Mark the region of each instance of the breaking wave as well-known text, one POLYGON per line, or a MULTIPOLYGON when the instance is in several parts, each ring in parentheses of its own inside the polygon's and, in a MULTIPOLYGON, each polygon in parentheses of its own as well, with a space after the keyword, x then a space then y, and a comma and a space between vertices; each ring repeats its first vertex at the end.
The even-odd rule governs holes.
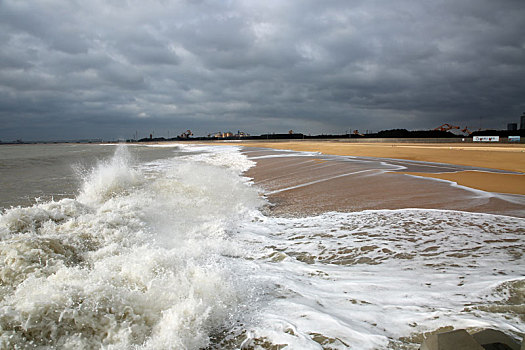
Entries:
POLYGON ((243 184, 244 180, 227 167, 210 166, 206 163, 174 158, 150 164, 135 164, 126 147, 120 145, 110 160, 101 162, 86 174, 79 195, 74 199, 66 199, 6 210, 0 218, 0 330, 0 348, 30 347, 93 348, 104 346, 126 349, 134 347, 148 349, 171 348, 201 348, 210 344, 210 337, 227 329, 235 328, 250 297, 250 290, 243 283, 247 276, 234 260, 243 252, 231 237, 231 229, 261 203, 256 191, 243 184))

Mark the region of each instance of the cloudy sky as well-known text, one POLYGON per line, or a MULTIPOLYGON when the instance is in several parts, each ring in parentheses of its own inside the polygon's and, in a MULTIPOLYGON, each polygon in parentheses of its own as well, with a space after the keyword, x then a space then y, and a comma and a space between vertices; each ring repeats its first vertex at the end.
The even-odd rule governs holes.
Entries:
POLYGON ((505 129, 508 122, 518 122, 525 108, 525 4, 523 0, 217 0, 162 0, 156 1, 126 0, 0 0, 0 140, 38 140, 92 138, 131 138, 137 131, 139 138, 151 134, 168 137, 190 128, 198 136, 217 131, 239 130, 254 134, 270 132, 343 133, 353 129, 377 131, 394 128, 414 130, 431 129, 447 122, 461 126, 505 129))

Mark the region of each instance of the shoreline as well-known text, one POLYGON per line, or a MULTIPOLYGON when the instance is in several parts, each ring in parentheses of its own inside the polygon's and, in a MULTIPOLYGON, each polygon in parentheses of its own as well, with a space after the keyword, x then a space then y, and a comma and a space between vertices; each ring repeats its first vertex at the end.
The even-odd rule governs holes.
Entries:
MULTIPOLYGON (((268 209, 270 215, 283 216, 310 216, 332 211, 345 212, 357 212, 365 210, 390 210, 415 208, 452 210, 525 217, 525 197, 521 195, 501 194, 475 189, 470 186, 456 185, 447 179, 428 178, 411 174, 422 173, 431 176, 443 171, 463 171, 468 168, 443 164, 417 163, 409 161, 387 161, 383 159, 336 156, 312 153, 304 154, 265 148, 244 148, 242 152, 258 164, 245 172, 246 176, 253 179, 255 185, 261 188, 271 204, 268 209)), ((493 174, 507 176, 507 174, 493 174)))
POLYGON ((247 148, 267 148, 277 150, 290 150, 302 152, 318 152, 325 155, 333 155, 353 157, 378 158, 384 158, 390 160, 404 160, 455 165, 478 168, 482 168, 483 172, 477 172, 473 174, 467 168, 465 171, 419 172, 414 173, 401 171, 396 172, 455 182, 459 185, 489 192, 525 195, 525 145, 519 144, 514 145, 504 144, 462 144, 392 143, 348 143, 328 141, 283 141, 281 142, 214 142, 210 144, 243 146, 247 148))
MULTIPOLYGON (((351 157, 377 158, 395 162, 402 160, 457 165, 482 169, 469 169, 439 172, 431 171, 396 171, 396 173, 403 173, 409 176, 416 176, 431 179, 450 181, 459 185, 483 191, 506 194, 525 195, 525 144, 501 143, 444 142, 438 143, 415 141, 383 142, 335 140, 271 140, 267 141, 251 140, 225 140, 201 141, 190 139, 186 141, 158 141, 139 143, 124 143, 130 145, 167 145, 174 144, 231 145, 246 147, 244 149, 261 148, 276 150, 289 150, 301 152, 317 152, 324 155, 331 155, 351 157), (474 175, 471 170, 475 170, 474 175)), ((89 145, 99 145, 102 143, 89 143, 89 145)), ((70 144, 85 144, 83 143, 66 143, 70 144)))
POLYGON ((525 175, 515 174, 507 174, 478 171, 459 171, 461 172, 449 173, 434 173, 402 172, 403 174, 415 176, 449 181, 465 187, 471 188, 494 193, 509 194, 525 195, 525 175))
POLYGON ((400 159, 431 162, 490 168, 525 173, 525 145, 519 144, 470 144, 445 143, 441 144, 417 143, 350 143, 327 141, 285 141, 281 142, 212 142, 212 144, 237 145, 248 147, 267 148, 308 152, 317 152, 334 155, 367 157, 400 159))

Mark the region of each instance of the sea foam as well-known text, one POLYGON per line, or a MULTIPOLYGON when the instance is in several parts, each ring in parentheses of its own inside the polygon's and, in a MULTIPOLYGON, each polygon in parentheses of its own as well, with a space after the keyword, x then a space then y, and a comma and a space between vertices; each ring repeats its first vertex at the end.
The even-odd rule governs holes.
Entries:
POLYGON ((0 266, 2 286, 0 292, 0 348, 51 346, 61 348, 96 348, 102 346, 126 349, 133 348, 201 348, 210 344, 210 337, 234 326, 242 317, 243 306, 250 297, 249 288, 243 288, 243 270, 236 266, 235 258, 243 252, 230 237, 232 228, 260 204, 261 199, 255 190, 245 185, 241 176, 232 176, 232 168, 225 168, 181 158, 167 159, 147 174, 140 169, 148 168, 147 164, 135 164, 126 147, 119 146, 111 160, 101 162, 85 175, 79 194, 76 198, 37 204, 27 208, 15 208, 5 211, 0 218, 0 266))
POLYGON ((351 213, 332 212, 312 217, 286 218, 261 217, 256 223, 250 223, 240 232, 250 232, 249 239, 260 249, 254 253, 259 264, 259 277, 275 283, 267 300, 267 306, 260 309, 261 323, 252 329, 247 344, 255 345, 267 342, 274 344, 289 344, 291 348, 312 349, 320 348, 391 349, 417 349, 425 333, 444 327, 467 328, 497 328, 519 337, 523 332, 523 291, 525 286, 523 249, 525 220, 521 218, 444 210, 405 209, 401 210, 376 210, 351 213))

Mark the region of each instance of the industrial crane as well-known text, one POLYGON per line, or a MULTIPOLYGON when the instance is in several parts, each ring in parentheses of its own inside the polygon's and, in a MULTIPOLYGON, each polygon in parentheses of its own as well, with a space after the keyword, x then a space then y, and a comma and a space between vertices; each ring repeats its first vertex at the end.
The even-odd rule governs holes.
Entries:
POLYGON ((182 138, 188 138, 194 134, 190 131, 192 130, 187 130, 187 131, 182 133, 179 137, 182 138))
POLYGON ((436 131, 447 131, 453 129, 460 129, 460 127, 458 126, 456 126, 446 123, 434 129, 436 131))
POLYGON ((469 136, 473 133, 467 128, 469 127, 465 127, 465 128, 461 130, 462 132, 467 134, 469 136))

